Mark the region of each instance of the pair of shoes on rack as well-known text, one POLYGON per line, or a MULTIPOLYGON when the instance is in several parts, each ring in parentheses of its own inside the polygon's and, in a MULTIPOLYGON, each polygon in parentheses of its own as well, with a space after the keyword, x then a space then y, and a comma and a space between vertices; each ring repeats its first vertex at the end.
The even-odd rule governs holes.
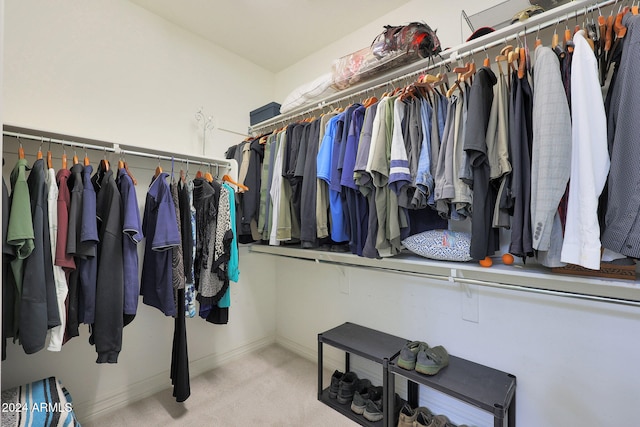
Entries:
POLYGON ((429 409, 425 407, 420 407, 413 409, 409 404, 405 403, 401 409, 399 415, 397 427, 411 427, 423 425, 430 425, 433 419, 433 415, 429 409), (415 424, 419 415, 421 424, 415 424))
POLYGON ((382 407, 383 387, 379 386, 374 386, 369 382, 368 387, 365 387, 355 393, 351 406, 351 409, 354 413, 362 415, 368 420, 374 422, 383 419, 382 407))
POLYGON ((351 403, 357 390, 363 389, 370 385, 370 380, 360 380, 355 372, 351 372, 343 373, 337 370, 332 374, 329 390, 329 397, 332 399, 337 399, 340 404, 346 404, 351 403))
POLYGON ((399 367, 408 370, 415 370, 420 373, 427 375, 434 375, 449 364, 449 354, 443 346, 429 347, 426 342, 417 341, 413 341, 406 344, 401 350, 397 363, 399 367))
MULTIPOLYGON (((415 409, 411 408, 407 403, 402 408, 399 415, 397 427, 457 427, 444 415, 433 415, 429 409, 425 407, 419 407, 415 409)), ((467 427, 462 425, 458 427, 467 427)))
POLYGON ((358 385, 357 389, 354 394, 351 404, 351 410, 355 413, 361 415, 363 414, 369 401, 377 402, 381 402, 382 398, 382 387, 373 386, 369 380, 363 378, 358 385))
MULTIPOLYGON (((366 406, 364 410, 363 415, 365 419, 371 422, 376 422, 381 420, 384 418, 385 406, 386 402, 383 402, 382 398, 382 387, 378 387, 380 399, 376 400, 372 400, 371 398, 367 401, 366 406)), ((395 400, 394 407, 396 410, 393 419, 397 418, 398 412, 402 401, 397 393, 393 395, 395 400)))

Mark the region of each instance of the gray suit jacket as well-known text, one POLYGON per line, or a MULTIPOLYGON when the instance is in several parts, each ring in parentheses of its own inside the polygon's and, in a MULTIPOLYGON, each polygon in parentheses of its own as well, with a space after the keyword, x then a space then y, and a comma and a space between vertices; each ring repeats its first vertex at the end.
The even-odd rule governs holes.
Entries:
POLYGON ((540 251, 549 251, 555 215, 569 179, 571 166, 571 121, 569 108, 563 85, 557 55, 548 47, 540 46, 535 49, 534 80, 532 163, 531 174, 531 220, 533 236, 533 248, 540 251))

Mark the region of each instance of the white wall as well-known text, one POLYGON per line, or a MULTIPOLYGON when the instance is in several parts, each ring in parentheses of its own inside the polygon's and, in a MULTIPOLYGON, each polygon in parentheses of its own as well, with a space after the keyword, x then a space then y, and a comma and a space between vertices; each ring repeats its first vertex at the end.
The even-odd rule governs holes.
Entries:
MULTIPOLYGON (((637 362, 640 345, 636 339, 640 324, 638 308, 485 288, 479 291, 479 323, 471 322, 462 319, 462 304, 467 295, 457 284, 414 277, 282 258, 277 261, 277 320, 278 342, 300 353, 314 358, 317 350, 316 334, 349 321, 409 339, 427 341, 431 346, 442 345, 452 354, 516 375, 517 379, 517 425, 521 427, 627 425, 640 417, 640 409, 637 404, 640 366, 637 362)), ((472 411, 467 414, 448 413, 454 422, 472 425, 493 425, 491 417, 472 411)), ((341 354, 324 345, 329 366, 343 367, 341 354)), ((426 403, 434 410, 438 410, 437 403, 426 403)))
POLYGON ((331 71, 331 62, 336 59, 370 45, 374 38, 384 30, 384 25, 399 25, 414 21, 424 21, 437 32, 438 37, 441 42, 443 49, 460 44, 471 34, 466 24, 461 25, 461 10, 465 10, 470 15, 502 2, 499 0, 485 0, 481 2, 470 0, 431 1, 427 0, 413 0, 395 10, 361 28, 355 29, 352 33, 314 53, 303 60, 280 72, 276 76, 275 99, 280 102, 295 88, 323 74, 331 71))
MULTIPOLYGON (((2 28, 5 34, 3 103, 5 123, 32 128, 189 154, 202 155, 201 138, 194 115, 201 106, 215 119, 219 127, 245 132, 248 125, 250 110, 271 100, 274 76, 239 57, 169 23, 128 1, 118 0, 92 2, 28 0, 7 2, 2 28)), ((117 365, 96 365, 96 352, 88 343, 87 326, 81 327, 81 335, 68 343, 60 353, 42 352, 27 356, 19 345, 9 344, 7 360, 2 363, 2 389, 53 375, 58 376, 72 392, 75 407, 81 419, 171 386, 169 375, 173 320, 140 302, 138 316, 124 331, 123 348, 117 365)), ((241 249, 240 282, 232 285, 230 321, 226 326, 212 325, 198 318, 187 320, 191 374, 196 375, 242 353, 267 344, 275 339, 275 273, 272 263, 241 249)), ((207 155, 220 157, 230 145, 238 143, 243 137, 216 130, 208 139, 207 155)), ((138 181, 138 200, 143 205, 145 188, 155 166, 134 165, 138 159, 127 158, 138 181)), ((2 146, 8 164, 2 169, 6 178, 16 152, 15 143, 2 146)), ((37 143, 24 146, 29 162, 34 160, 37 143)), ((55 165, 59 165, 60 149, 53 146, 55 165)))
POLYGON ((239 142, 243 137, 218 130, 222 128, 246 134, 250 111, 272 100, 273 74, 223 49, 156 16, 126 0, 99 1, 95 2, 28 0, 7 2, 5 25, 5 123, 120 143, 203 155, 201 125, 195 120, 195 113, 203 106, 206 116, 212 116, 217 129, 208 135, 206 155, 220 157, 229 145, 239 142))

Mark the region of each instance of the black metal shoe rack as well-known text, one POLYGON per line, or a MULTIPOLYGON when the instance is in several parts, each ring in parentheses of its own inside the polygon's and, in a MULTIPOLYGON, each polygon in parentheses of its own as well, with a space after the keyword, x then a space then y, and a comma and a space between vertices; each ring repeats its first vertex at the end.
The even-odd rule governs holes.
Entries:
POLYGON ((515 427, 515 398, 516 376, 451 355, 449 365, 434 376, 428 376, 412 371, 405 370, 397 366, 396 362, 401 349, 409 340, 388 334, 352 323, 348 322, 318 335, 318 399, 347 417, 364 426, 389 427, 396 427, 397 418, 388 414, 395 414, 395 377, 399 376, 407 380, 408 400, 413 407, 417 406, 419 385, 430 387, 493 414, 494 418, 494 427, 503 427, 506 418, 508 427, 515 427), (349 404, 341 404, 335 399, 328 398, 329 387, 323 389, 323 343, 345 351, 345 372, 350 371, 350 354, 354 354, 381 364, 383 372, 384 419, 375 423, 370 422, 363 417, 352 412, 349 404))

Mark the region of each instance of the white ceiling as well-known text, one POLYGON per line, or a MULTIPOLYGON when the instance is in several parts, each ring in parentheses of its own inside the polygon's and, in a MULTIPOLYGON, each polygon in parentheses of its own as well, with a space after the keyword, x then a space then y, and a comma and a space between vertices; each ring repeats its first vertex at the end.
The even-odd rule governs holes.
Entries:
POLYGON ((133 2, 175 24, 201 36, 222 47, 272 72, 279 72, 319 49, 337 40, 405 3, 410 0, 238 0, 232 1, 212 0, 130 0, 133 2))

